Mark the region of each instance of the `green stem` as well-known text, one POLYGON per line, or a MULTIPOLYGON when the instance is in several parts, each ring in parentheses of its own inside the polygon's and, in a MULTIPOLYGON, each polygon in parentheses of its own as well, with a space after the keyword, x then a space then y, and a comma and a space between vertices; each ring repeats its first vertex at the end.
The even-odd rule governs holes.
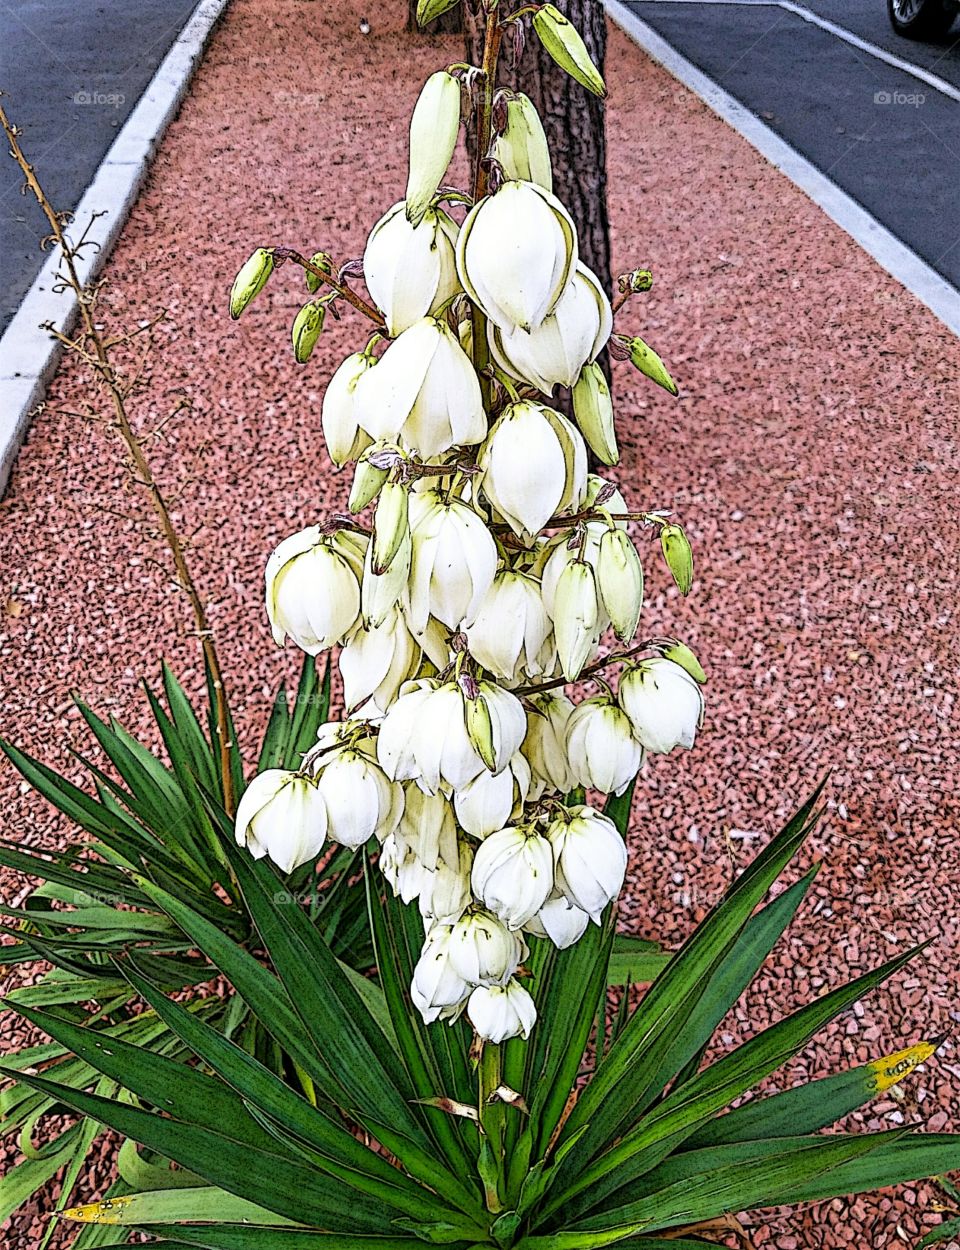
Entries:
MULTIPOLYGON (((487 171, 483 163, 489 149, 491 136, 493 96, 495 91, 497 63, 502 33, 496 9, 492 8, 487 14, 483 60, 477 111, 476 154, 474 180, 474 204, 478 203, 486 194, 488 187, 487 171)), ((479 308, 474 304, 472 317, 473 327, 473 362, 479 377, 484 406, 488 413, 492 402, 492 384, 486 372, 489 361, 489 349, 487 335, 487 319, 479 308)))
POLYGON ((493 1212, 503 1209, 498 1186, 503 1175, 505 1106, 495 1094, 502 1083, 502 1054, 500 1045, 484 1042, 479 1067, 479 1109, 480 1123, 491 1153, 493 1166, 491 1179, 485 1179, 485 1184, 488 1209, 493 1212))

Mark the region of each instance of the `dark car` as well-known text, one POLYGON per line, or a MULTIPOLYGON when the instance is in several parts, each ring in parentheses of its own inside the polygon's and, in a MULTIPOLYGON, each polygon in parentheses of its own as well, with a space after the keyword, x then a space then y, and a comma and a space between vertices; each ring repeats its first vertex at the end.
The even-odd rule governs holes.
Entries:
POLYGON ((908 38, 921 39, 941 37, 949 31, 960 8, 960 0, 887 0, 888 15, 894 31, 908 38))

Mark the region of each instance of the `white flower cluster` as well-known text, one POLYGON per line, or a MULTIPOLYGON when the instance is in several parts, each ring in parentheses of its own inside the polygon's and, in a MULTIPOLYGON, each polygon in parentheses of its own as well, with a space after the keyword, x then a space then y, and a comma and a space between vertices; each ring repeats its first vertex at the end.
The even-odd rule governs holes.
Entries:
POLYGON ((252 780, 236 815, 237 841, 289 871, 317 856, 327 839, 353 848, 377 838, 380 868, 397 896, 420 907, 426 936, 410 992, 425 1021, 456 1018, 464 1009, 478 1035, 493 1042, 529 1033, 537 1011, 521 980, 529 936, 567 948, 594 922, 622 888, 627 859, 623 838, 602 811, 566 799, 576 789, 618 795, 630 785, 647 753, 692 746, 704 707, 695 668, 662 647, 624 668, 617 697, 608 689, 575 705, 563 690, 597 659, 606 630, 628 643, 636 632, 643 599, 643 570, 626 523, 627 505, 613 483, 588 471, 588 446, 603 464, 617 459, 610 396, 596 358, 612 334, 611 305, 597 278, 578 259, 577 229, 550 189, 550 161, 539 120, 526 97, 513 98, 494 150, 506 180, 470 208, 461 226, 439 206, 437 191, 456 142, 461 86, 449 73, 429 79, 413 117, 408 195, 372 228, 363 259, 364 281, 383 318, 383 332, 341 364, 325 392, 321 425, 334 463, 357 462, 350 511, 373 510, 370 525, 346 518, 300 531, 279 544, 266 568, 266 609, 278 644, 289 638, 310 655, 338 646, 347 720, 326 726, 298 772, 267 770, 252 780), (549 406, 555 386, 572 388, 575 421, 549 406))

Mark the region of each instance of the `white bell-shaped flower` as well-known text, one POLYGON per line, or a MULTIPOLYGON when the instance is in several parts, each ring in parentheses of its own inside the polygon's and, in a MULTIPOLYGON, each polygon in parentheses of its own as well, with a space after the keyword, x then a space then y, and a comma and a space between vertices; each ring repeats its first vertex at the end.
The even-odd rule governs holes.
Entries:
POLYGON ((460 291, 455 264, 455 248, 458 226, 443 210, 427 208, 420 225, 413 226, 407 219, 405 202, 400 202, 388 210, 372 229, 363 256, 364 279, 374 302, 384 315, 388 334, 394 338, 423 317, 437 310, 460 291))
POLYGON ((324 394, 321 409, 321 424, 330 459, 339 468, 349 461, 356 460, 371 443, 369 436, 358 426, 355 399, 355 391, 357 383, 374 361, 373 357, 363 353, 354 353, 346 358, 331 377, 324 394))
MULTIPOLYGON (((441 856, 433 870, 424 869, 419 892, 419 910, 426 920, 446 924, 456 924, 472 900, 471 875, 473 851, 466 839, 459 837, 456 841, 456 855, 449 860, 441 856)), ((451 956, 455 953, 456 943, 451 946, 451 956)))
POLYGON ((479 986, 471 993, 467 1005, 467 1015, 477 1035, 486 1041, 497 1044, 518 1036, 525 1039, 529 1036, 537 1017, 534 1001, 526 989, 515 978, 505 985, 479 986))
POLYGON ((521 749, 530 765, 533 778, 548 790, 564 795, 574 788, 577 782, 571 767, 566 748, 567 727, 574 708, 572 701, 560 691, 546 691, 528 697, 527 731, 521 749))
POLYGON ((360 610, 360 576, 365 547, 353 541, 356 536, 344 533, 329 537, 322 534, 319 527, 312 526, 282 541, 269 558, 265 572, 267 612, 275 641, 282 646, 287 635, 308 654, 315 655, 342 640, 356 624, 360 610))
POLYGON ((418 898, 428 874, 407 841, 396 832, 387 836, 382 844, 378 862, 380 870, 390 885, 394 894, 407 904, 418 898))
POLYGON ((597 585, 601 601, 611 621, 616 638, 628 642, 635 634, 643 604, 644 582, 642 563, 633 543, 625 531, 614 527, 606 531, 601 538, 596 565, 597 585))
POLYGON ((562 414, 540 404, 521 401, 509 405, 494 424, 479 454, 478 462, 482 472, 481 486, 484 494, 517 535, 526 539, 532 538, 555 513, 577 510, 586 488, 587 474, 587 456, 585 444, 578 430, 562 414))
POLYGON ((531 778, 530 766, 524 756, 519 752, 512 757, 508 766, 498 774, 485 771, 455 793, 453 799, 457 820, 466 832, 481 839, 509 824, 514 812, 522 806, 530 790, 531 778))
POLYGON ((470 987, 453 969, 450 959, 450 940, 452 929, 451 925, 434 925, 426 937, 420 957, 415 967, 411 987, 412 1000, 427 1024, 439 1019, 453 1018, 458 1014, 470 992, 470 987))
POLYGON ((414 676, 421 660, 421 650, 410 633, 400 608, 394 605, 379 626, 366 627, 361 623, 348 638, 340 653, 339 664, 346 708, 350 710, 371 699, 375 711, 383 715, 394 701, 403 683, 414 676))
POLYGON ((568 721, 566 744, 570 765, 579 785, 609 794, 621 794, 636 776, 643 759, 642 748, 633 734, 629 719, 611 695, 604 693, 583 701, 575 709, 568 721))
POLYGON ((452 446, 477 444, 485 437, 487 425, 477 374, 452 329, 442 320, 427 316, 415 322, 392 342, 381 358, 358 381, 354 392, 358 424, 374 439, 401 439, 407 448, 426 459, 440 455, 452 446))
POLYGON ((458 236, 457 263, 459 278, 467 294, 497 326, 510 332, 519 326, 528 332, 541 324, 553 310, 577 265, 578 251, 576 229, 564 206, 549 192, 532 182, 506 181, 494 195, 483 198, 469 211, 458 236))
POLYGON ((328 827, 328 817, 325 802, 312 780, 298 773, 279 769, 268 769, 254 777, 244 792, 238 805, 235 821, 235 837, 238 845, 245 846, 256 860, 268 856, 286 873, 315 858, 324 845, 328 827))
POLYGON ((562 893, 555 891, 547 900, 538 912, 524 928, 525 932, 548 939, 559 949, 565 949, 578 941, 585 931, 590 919, 587 913, 571 903, 562 893))
POLYGON ((416 784, 411 783, 404 786, 405 804, 399 828, 399 832, 427 871, 433 872, 442 861, 452 864, 458 861, 458 848, 459 840, 453 808, 448 798, 442 794, 430 795, 423 792, 416 784))
POLYGON ((453 968, 468 984, 503 984, 514 974, 527 953, 524 941, 493 914, 472 908, 457 921, 450 936, 449 957, 453 968))
POLYGON ((522 928, 542 906, 554 886, 553 853, 549 841, 532 826, 517 826, 502 829, 488 836, 477 850, 473 864, 472 883, 474 893, 484 906, 512 929, 522 928))
POLYGON ((594 923, 599 924, 603 910, 621 891, 626 870, 627 852, 625 843, 612 821, 587 805, 569 808, 565 815, 552 822, 546 832, 555 852, 557 889, 575 906, 586 912, 594 923))
POLYGON ((447 499, 437 490, 432 489, 410 496, 410 516, 412 555, 408 592, 408 615, 414 632, 424 629, 431 615, 451 629, 458 629, 464 621, 472 619, 493 582, 498 560, 496 544, 480 516, 467 504, 457 499, 447 499))
POLYGON ((422 725, 424 709, 427 701, 437 688, 438 683, 431 680, 418 680, 405 683, 381 724, 377 739, 377 751, 378 761, 390 780, 405 781, 419 779, 420 770, 417 758, 418 732, 422 725))
POLYGON ((630 722, 635 736, 647 751, 665 754, 677 747, 692 748, 703 719, 704 699, 699 685, 684 668, 668 659, 657 657, 629 667, 622 675, 619 688, 619 701, 630 722))
POLYGON ((580 262, 552 312, 539 326, 528 332, 518 328, 509 331, 493 324, 490 334, 490 344, 495 361, 505 372, 534 386, 549 395, 556 384, 573 388, 584 366, 594 361, 610 337, 613 325, 610 303, 595 274, 580 262))
POLYGON ((601 610, 594 569, 590 564, 584 561, 573 560, 566 565, 557 582, 553 608, 553 616, 558 658, 563 673, 568 681, 576 680, 587 663, 597 655, 600 636, 606 623, 601 610))
POLYGON ((497 678, 512 684, 523 676, 539 677, 551 668, 555 654, 551 639, 552 624, 543 603, 539 583, 534 577, 505 568, 497 573, 475 616, 466 629, 469 650, 474 659, 497 678))
POLYGON ((373 562, 373 546, 369 543, 366 551, 361 578, 361 610, 364 625, 369 628, 375 628, 383 624, 399 601, 409 579, 412 557, 412 540, 408 529, 402 536, 398 550, 388 568, 381 575, 375 572, 373 562))
POLYGON ((326 805, 328 816, 328 834, 334 841, 349 847, 362 847, 375 835, 381 842, 397 828, 403 810, 404 796, 402 788, 388 779, 381 768, 360 749, 344 749, 321 761, 315 776, 316 786, 326 805))

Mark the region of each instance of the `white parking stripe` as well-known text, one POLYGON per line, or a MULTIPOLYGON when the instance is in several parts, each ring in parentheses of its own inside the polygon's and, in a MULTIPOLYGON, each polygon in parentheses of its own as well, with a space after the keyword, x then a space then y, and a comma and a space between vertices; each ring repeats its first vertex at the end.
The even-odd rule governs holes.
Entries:
MULTIPOLYGON (((811 199, 889 273, 926 305, 955 334, 960 335, 960 292, 840 188, 743 105, 673 48, 663 37, 619 0, 602 0, 610 17, 638 46, 701 99, 811 199)), ((710 0, 714 3, 731 0, 710 0)))
POLYGON ((960 102, 960 89, 952 84, 927 70, 861 38, 852 32, 822 17, 792 0, 647 0, 647 2, 661 4, 700 4, 705 6, 758 7, 777 7, 791 13, 824 30, 852 46, 891 66, 916 78, 956 102, 960 102))

